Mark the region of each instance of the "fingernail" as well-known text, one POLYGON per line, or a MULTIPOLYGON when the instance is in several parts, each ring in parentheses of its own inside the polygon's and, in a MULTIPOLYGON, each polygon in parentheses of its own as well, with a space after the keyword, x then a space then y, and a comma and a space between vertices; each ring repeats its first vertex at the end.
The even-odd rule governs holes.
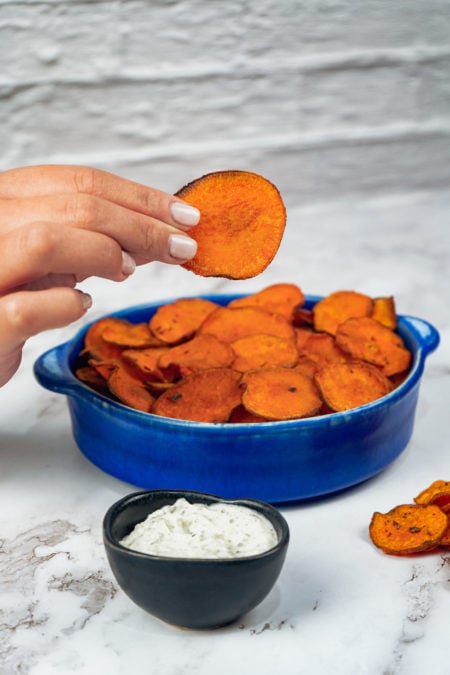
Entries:
POLYGON ((198 224, 200 217, 200 212, 197 208, 185 203, 177 202, 173 202, 170 207, 172 217, 177 223, 188 226, 192 226, 198 224))
POLYGON ((197 250, 197 245, 196 241, 186 236, 180 235, 170 235, 169 240, 169 251, 171 256, 178 259, 187 260, 193 258, 197 250))
POLYGON ((92 305, 92 297, 88 294, 81 291, 77 291, 80 293, 82 305, 84 310, 85 310, 89 309, 92 305))
POLYGON ((128 275, 130 275, 135 271, 136 267, 136 263, 134 259, 127 252, 123 251, 122 254, 122 270, 123 274, 128 275))

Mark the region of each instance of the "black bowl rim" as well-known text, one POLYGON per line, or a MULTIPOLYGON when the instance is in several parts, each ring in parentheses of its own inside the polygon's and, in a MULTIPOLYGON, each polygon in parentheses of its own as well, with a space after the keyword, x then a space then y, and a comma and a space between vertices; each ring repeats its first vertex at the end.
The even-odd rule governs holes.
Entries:
POLYGON ((183 565, 190 564, 197 565, 214 566, 218 564, 233 565, 245 564, 245 562, 274 557, 287 548, 290 538, 289 525, 284 517, 276 507, 264 501, 252 498, 226 498, 210 493, 191 490, 171 489, 154 489, 152 490, 141 490, 129 493, 112 504, 107 511, 104 517, 102 527, 105 546, 124 555, 143 560, 167 562, 173 565, 183 565), (112 527, 116 516, 126 510, 127 506, 141 499, 157 495, 171 499, 168 504, 182 496, 192 503, 219 503, 234 504, 246 507, 256 511, 267 518, 280 532, 277 544, 263 552, 249 556, 242 556, 234 558, 193 558, 165 556, 144 553, 124 546, 112 535, 112 527))
MULTIPOLYGON (((37 379, 45 386, 39 373, 41 360, 49 354, 58 354, 64 357, 64 370, 60 381, 65 383, 55 390, 70 396, 77 396, 88 400, 91 404, 111 407, 118 410, 118 414, 135 420, 141 423, 147 421, 152 424, 184 428, 226 429, 229 434, 240 434, 243 429, 280 428, 299 425, 313 428, 331 417, 338 423, 363 414, 377 410, 400 399, 419 382, 424 369, 425 359, 439 344, 439 334, 436 328, 424 320, 406 315, 398 315, 398 328, 400 335, 406 331, 416 347, 415 357, 410 372, 404 381, 391 392, 378 399, 353 409, 313 417, 247 423, 212 423, 164 417, 134 409, 97 392, 76 378, 71 368, 71 351, 76 343, 80 341, 90 326, 100 319, 111 316, 122 318, 128 317, 131 313, 154 309, 183 297, 204 298, 219 302, 247 296, 250 294, 215 293, 190 296, 186 295, 128 307, 98 317, 84 326, 69 340, 48 350, 37 359, 34 368, 37 379), (431 347, 421 342, 412 333, 407 321, 418 321, 429 326, 435 332, 435 342, 431 347), (406 328, 402 322, 407 322, 406 328)), ((311 307, 325 297, 317 295, 305 295, 304 307, 311 307)))

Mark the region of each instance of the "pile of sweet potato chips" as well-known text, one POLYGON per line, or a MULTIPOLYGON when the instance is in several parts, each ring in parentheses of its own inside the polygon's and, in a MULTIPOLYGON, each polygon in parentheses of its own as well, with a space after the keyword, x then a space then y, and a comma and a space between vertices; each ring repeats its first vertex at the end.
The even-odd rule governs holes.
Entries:
POLYGON ((411 504, 404 504, 397 506, 385 514, 377 512, 373 514, 369 529, 371 541, 386 554, 397 555, 407 555, 443 549, 450 549, 450 481, 436 480, 418 495, 411 504))
POLYGON ((296 284, 281 283, 269 286, 254 294, 234 299, 226 306, 201 298, 183 298, 160 306, 148 321, 137 324, 112 316, 101 319, 88 328, 82 350, 75 364, 75 376, 95 390, 140 411, 177 419, 217 423, 244 423, 277 421, 304 418, 352 409, 382 397, 399 385, 407 375, 411 364, 411 354, 396 331, 397 319, 393 297, 373 298, 355 291, 337 291, 322 299, 311 309, 306 308, 303 292, 296 284))

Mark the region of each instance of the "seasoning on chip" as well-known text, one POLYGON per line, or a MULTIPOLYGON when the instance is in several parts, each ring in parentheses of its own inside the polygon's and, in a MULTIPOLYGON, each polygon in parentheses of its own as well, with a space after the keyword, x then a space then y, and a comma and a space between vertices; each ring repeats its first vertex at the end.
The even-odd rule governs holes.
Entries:
MULTIPOLYGON (((326 333, 310 333, 299 349, 299 354, 304 357, 308 358, 315 363, 319 369, 331 363, 338 363, 349 360, 348 354, 338 346, 334 337, 326 333)), ((296 331, 298 336, 298 328, 296 331)))
POLYGON ((250 371, 244 374, 242 380, 244 391, 242 395, 242 402, 245 408, 253 414, 273 420, 281 420, 294 419, 312 416, 320 409, 322 402, 317 386, 313 379, 302 373, 288 368, 276 368, 269 370, 262 370, 250 371))
POLYGON ((119 366, 113 371, 108 380, 108 387, 113 394, 122 402, 135 409, 144 412, 150 412, 154 398, 141 380, 128 372, 125 367, 119 366))
POLYGON ((347 319, 337 327, 335 340, 338 346, 355 358, 360 358, 379 367, 384 374, 388 376, 403 372, 409 368, 411 356, 400 336, 371 317, 362 317, 347 319))
POLYGON ((230 308, 232 307, 220 307, 208 316, 198 330, 199 334, 211 334, 226 342, 231 343, 240 338, 251 335, 264 334, 287 338, 294 338, 295 334, 294 328, 290 322, 281 315, 271 313, 260 307, 251 306, 230 308))
MULTIPOLYGON (((147 321, 134 324, 116 317, 106 317, 92 324, 87 330, 83 347, 74 365, 74 372, 85 384, 100 393, 144 412, 195 421, 225 421, 232 424, 272 421, 333 414, 365 405, 389 393, 407 377, 412 356, 393 327, 393 300, 380 298, 378 302, 353 291, 338 291, 316 304, 312 310, 301 305, 306 302, 303 293, 294 283, 274 284, 248 296, 234 299, 225 306, 204 298, 183 298, 161 305, 147 321), (210 378, 219 399, 226 401, 225 410, 217 411, 207 388, 210 378), (374 318, 377 305, 383 309, 381 322, 374 318), (362 314, 366 315, 349 318, 349 313, 362 314), (234 395, 228 395, 231 382, 234 395), (322 310, 314 311, 322 303, 322 310), (189 388, 183 388, 188 379, 189 388)), ((448 497, 440 495, 441 502, 448 497)))
POLYGON ((414 499, 415 503, 420 504, 434 504, 439 506, 444 512, 450 512, 450 481, 436 480, 419 494, 414 499))
POLYGON ((241 337, 231 343, 231 347, 234 357, 231 364, 233 368, 241 372, 258 369, 273 367, 278 367, 291 368, 296 365, 299 356, 295 341, 294 339, 258 333, 258 334, 241 337))
POLYGON ((164 351, 158 359, 158 367, 163 373, 165 378, 171 381, 179 379, 200 370, 230 366, 234 359, 234 354, 230 345, 221 341, 213 335, 204 334, 200 334, 188 341, 174 346, 164 351))
POLYGON ((386 553, 400 555, 424 552, 436 548, 448 526, 447 516, 437 506, 431 505, 406 504, 397 506, 385 514, 374 512, 369 529, 371 538, 374 544, 386 553))
POLYGON ((246 171, 231 170, 214 172, 205 175, 189 183, 177 192, 177 196, 200 210, 201 215, 199 223, 190 229, 189 235, 197 242, 197 252, 193 259, 186 262, 182 266, 198 275, 209 277, 223 277, 233 279, 245 279, 258 275, 267 267, 274 257, 280 245, 286 224, 286 210, 279 191, 269 180, 258 174, 246 171))
POLYGON ((101 336, 103 341, 120 347, 141 348, 159 345, 160 341, 150 330, 147 322, 137 324, 133 324, 126 320, 117 319, 117 320, 108 322, 102 331, 101 336))
POLYGON ((398 505, 385 514, 377 512, 373 514, 369 527, 369 535, 373 543, 385 553, 393 555, 409 555, 442 549, 450 548, 450 481, 436 480, 414 498, 414 503, 398 505))
POLYGON ((177 344, 194 335, 197 330, 207 316, 219 306, 214 303, 204 298, 183 298, 160 306, 150 321, 149 325, 150 331, 164 343, 171 344, 177 344))
POLYGON ((116 326, 121 324, 121 320, 114 317, 106 317, 97 321, 90 326, 87 331, 84 338, 84 349, 91 357, 97 360, 106 360, 119 358, 123 350, 121 347, 109 343, 103 339, 103 331, 112 326, 116 326))
POLYGON ((383 325, 392 330, 395 330, 397 326, 397 318, 394 298, 390 296, 388 297, 377 297, 373 299, 373 304, 371 317, 383 325))
POLYGON ((153 413, 167 417, 179 419, 213 423, 227 422, 234 408, 240 404, 241 394, 240 384, 241 374, 228 368, 215 368, 194 373, 182 380, 160 396, 155 402, 153 408, 153 413))
POLYGON ((390 381, 372 364, 361 361, 349 361, 345 362, 332 363, 321 368, 315 376, 315 380, 322 394, 324 402, 333 410, 337 412, 352 409, 376 400, 390 392, 392 388, 390 381))
POLYGON ((338 326, 346 319, 371 315, 373 306, 373 300, 367 295, 351 290, 340 290, 332 293, 322 299, 314 306, 313 311, 314 329, 319 332, 325 332, 335 335, 338 326))
POLYGON ((140 371, 141 371, 144 376, 146 381, 165 381, 165 378, 159 367, 159 358, 168 351, 169 347, 165 346, 166 347, 157 347, 140 349, 130 349, 124 350, 122 357, 124 361, 130 364, 140 371))
POLYGON ((281 283, 271 285, 254 294, 234 299, 229 303, 228 307, 233 308, 238 307, 253 306, 260 307, 272 313, 280 314, 290 321, 293 319, 294 310, 299 306, 303 305, 305 299, 302 291, 297 285, 290 283, 281 283))

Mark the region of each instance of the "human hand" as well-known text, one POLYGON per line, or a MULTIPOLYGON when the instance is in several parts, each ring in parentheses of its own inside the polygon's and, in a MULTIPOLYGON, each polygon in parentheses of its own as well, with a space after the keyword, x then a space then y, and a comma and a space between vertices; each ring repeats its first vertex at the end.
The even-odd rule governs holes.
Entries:
POLYGON ((77 283, 91 276, 97 276, 117 281, 125 280, 137 266, 155 260, 170 264, 181 264, 195 255, 197 243, 185 233, 198 222, 200 215, 198 210, 179 199, 162 191, 132 182, 106 172, 86 167, 50 165, 20 168, 0 173, 0 250, 3 256, 0 271, 0 386, 7 382, 18 368, 24 343, 30 337, 44 330, 64 326, 80 318, 91 305, 91 297, 75 288, 77 283))

